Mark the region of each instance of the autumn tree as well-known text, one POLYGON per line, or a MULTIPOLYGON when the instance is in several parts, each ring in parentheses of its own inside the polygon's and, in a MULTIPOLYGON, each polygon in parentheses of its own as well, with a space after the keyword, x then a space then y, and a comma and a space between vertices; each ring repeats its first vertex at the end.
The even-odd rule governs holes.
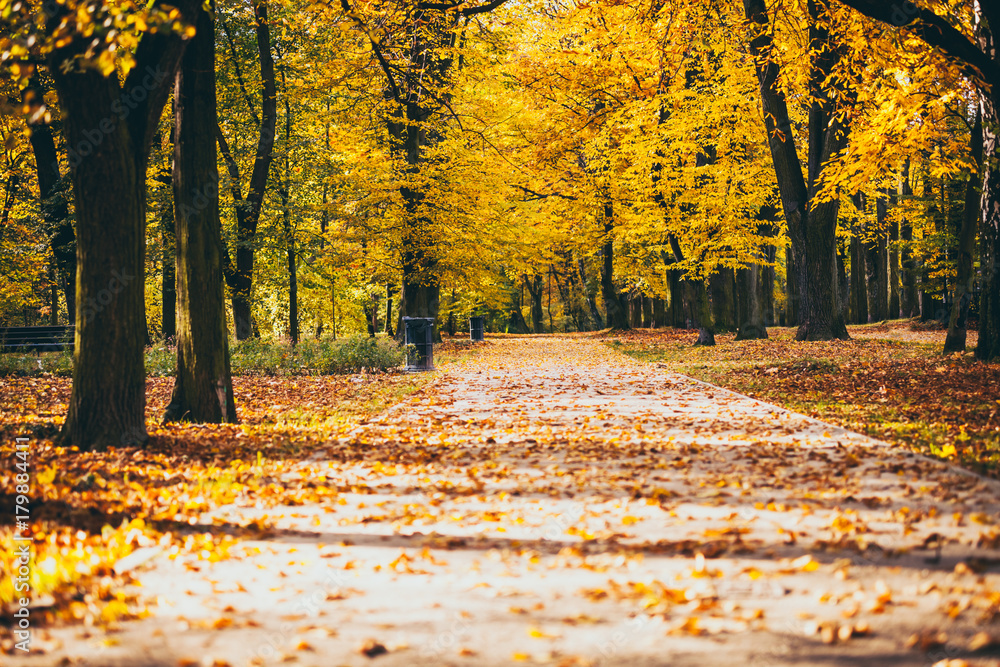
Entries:
POLYGON ((750 49, 755 59, 764 119, 792 250, 793 274, 800 302, 800 327, 796 337, 800 340, 824 340, 848 337, 838 291, 835 243, 839 204, 836 199, 822 200, 816 197, 824 184, 822 178, 824 165, 846 147, 849 128, 850 86, 843 71, 837 71, 845 50, 838 42, 838 27, 825 0, 808 0, 807 12, 809 72, 808 157, 805 176, 799 157, 785 94, 780 82, 781 66, 775 52, 769 12, 764 0, 744 0, 745 15, 752 31, 750 49))
POLYGON ((376 16, 368 17, 354 10, 349 0, 341 0, 342 9, 368 37, 371 49, 385 77, 384 86, 386 127, 392 156, 399 164, 399 194, 405 211, 402 234, 402 296, 401 315, 437 318, 440 305, 440 284, 436 235, 426 209, 427 186, 421 177, 427 150, 443 137, 441 118, 446 116, 454 94, 453 79, 457 56, 468 20, 492 11, 503 4, 505 0, 474 4, 459 0, 455 2, 407 2, 396 8, 376 8, 376 16))
POLYGON ((959 9, 970 14, 972 31, 967 33, 955 25, 963 25, 956 17, 939 14, 926 4, 907 3, 903 6, 866 0, 838 0, 844 4, 877 21, 901 28, 955 60, 978 89, 982 126, 982 156, 979 217, 982 281, 979 330, 976 358, 988 361, 1000 357, 1000 179, 998 175, 996 157, 1000 127, 1000 56, 997 51, 995 34, 1000 26, 1000 7, 995 3, 978 0, 959 9))

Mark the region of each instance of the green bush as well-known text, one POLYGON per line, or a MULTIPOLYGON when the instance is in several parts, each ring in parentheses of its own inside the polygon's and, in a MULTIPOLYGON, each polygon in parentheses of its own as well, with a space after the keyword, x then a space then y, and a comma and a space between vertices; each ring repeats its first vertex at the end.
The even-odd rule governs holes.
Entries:
POLYGON ((44 374, 72 377, 73 363, 72 351, 65 350, 60 352, 18 353, 6 353, 0 354, 0 376, 36 376, 44 374))
POLYGON ((156 376, 174 376, 176 368, 176 348, 170 341, 157 341, 151 346, 146 348, 145 353, 145 367, 147 375, 156 376))
POLYGON ((363 335, 355 335, 339 340, 321 339, 305 339, 294 348, 286 342, 264 342, 260 340, 249 340, 236 343, 232 350, 232 369, 234 374, 336 374, 357 372, 363 369, 374 371, 383 371, 399 367, 405 359, 405 350, 388 337, 373 338, 363 335))
MULTIPOLYGON (((231 367, 234 375, 256 374, 275 375, 316 374, 341 374, 358 372, 364 369, 371 371, 385 371, 399 367, 405 361, 405 348, 398 345, 393 339, 382 336, 374 338, 363 335, 355 335, 340 340, 312 339, 303 340, 294 348, 287 342, 266 342, 258 339, 236 342, 231 346, 231 367)), ((0 354, 0 376, 8 375, 35 376, 47 373, 62 376, 72 376, 73 360, 71 351, 32 354, 0 354)), ((153 376, 174 376, 176 363, 176 347, 168 341, 158 341, 145 349, 145 366, 147 374, 153 376)))

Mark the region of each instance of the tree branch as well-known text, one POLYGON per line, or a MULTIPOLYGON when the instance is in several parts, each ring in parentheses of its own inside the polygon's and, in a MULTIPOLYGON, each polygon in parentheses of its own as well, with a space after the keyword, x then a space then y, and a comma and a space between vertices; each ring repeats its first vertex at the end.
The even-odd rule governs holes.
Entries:
POLYGON ((919 7, 911 3, 899 4, 875 0, 838 0, 843 4, 871 18, 886 24, 907 28, 931 46, 939 48, 948 55, 960 61, 966 74, 993 86, 1000 86, 1000 67, 972 41, 942 17, 925 8, 919 7))
POLYGON ((533 201, 545 199, 549 197, 556 197, 577 202, 577 197, 554 192, 550 193, 540 193, 524 186, 514 184, 514 186, 529 195, 524 201, 533 201))
POLYGON ((255 125, 259 127, 260 122, 255 109, 251 98, 247 90, 243 77, 234 41, 231 35, 228 25, 225 21, 220 21, 229 44, 233 59, 233 63, 237 80, 238 83, 255 125))
POLYGON ((403 104, 403 97, 397 84, 389 64, 382 53, 379 43, 371 33, 365 24, 361 16, 353 12, 348 0, 340 0, 341 7, 347 16, 353 20, 358 27, 368 38, 374 53, 382 69, 388 80, 393 100, 399 104, 403 104))

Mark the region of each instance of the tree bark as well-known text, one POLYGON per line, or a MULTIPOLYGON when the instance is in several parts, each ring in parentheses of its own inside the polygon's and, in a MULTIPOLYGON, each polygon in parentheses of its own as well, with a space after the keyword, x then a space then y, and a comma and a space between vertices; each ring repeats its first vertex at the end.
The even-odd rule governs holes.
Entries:
MULTIPOLYGON (((979 194, 977 184, 978 173, 973 171, 966 186, 963 212, 959 234, 959 240, 956 283, 946 340, 944 346, 943 353, 964 352, 966 347, 968 312, 973 293, 975 274, 973 270, 973 257, 980 213, 979 208, 979 194)), ((970 140, 970 153, 981 170, 983 162, 983 134, 982 111, 978 109, 970 140)))
POLYGON ((526 274, 522 276, 523 285, 528 289, 531 302, 530 310, 532 321, 532 331, 537 334, 544 333, 544 315, 542 301, 544 290, 543 279, 541 275, 536 274, 530 277, 526 274))
POLYGON ((666 321, 665 300, 660 297, 654 297, 652 300, 652 328, 660 328, 665 326, 666 321))
POLYGON ((284 179, 281 183, 280 192, 282 211, 282 225, 286 250, 286 261, 289 284, 288 298, 289 302, 289 335, 292 346, 296 346, 299 341, 299 330, 297 266, 297 255, 295 233, 291 219, 291 207, 290 203, 291 189, 291 176, 290 161, 292 117, 284 69, 282 69, 282 84, 284 101, 285 131, 284 179))
POLYGON ((69 215, 67 195, 62 189, 59 159, 50 124, 45 121, 44 94, 36 79, 32 79, 22 95, 23 100, 29 109, 30 117, 39 119, 29 123, 31 130, 30 142, 34 154, 42 217, 55 264, 55 279, 66 300, 68 321, 74 323, 76 308, 76 235, 69 215))
MULTIPOLYGON (((103 77, 97 70, 77 66, 73 58, 87 49, 91 38, 78 36, 62 48, 52 51, 49 63, 64 114, 64 131, 68 145, 76 207, 77 258, 76 317, 73 382, 68 413, 59 438, 61 444, 87 450, 144 444, 148 438, 145 423, 145 379, 143 349, 145 329, 144 279, 146 166, 152 138, 168 94, 171 75, 176 71, 186 43, 171 31, 143 35, 135 53, 136 64, 122 86, 117 76, 103 77)), ((175 4, 183 19, 195 17, 193 3, 182 1, 175 4)), ((61 5, 56 5, 56 12, 68 11, 61 5)))
MULTIPOLYGON (((901 256, 901 280, 902 284, 901 297, 901 314, 903 318, 911 318, 919 315, 919 306, 916 277, 916 266, 912 252, 912 222, 904 216, 900 222, 901 256)), ((908 159, 904 163, 901 179, 900 198, 905 201, 913 195, 910 179, 910 163, 908 159)))
POLYGON ((586 266, 583 258, 577 258, 577 268, 581 284, 581 290, 587 306, 587 312, 590 320, 588 326, 588 330, 599 330, 604 328, 604 320, 597 306, 596 300, 590 289, 586 270, 586 266))
POLYGON ((823 164, 846 145, 848 127, 846 119, 838 113, 829 90, 829 80, 839 56, 839 48, 821 20, 826 11, 825 0, 808 0, 809 40, 813 59, 810 76, 808 181, 804 178, 794 141, 785 97, 778 84, 779 66, 771 56, 772 39, 768 32, 769 23, 768 10, 764 0, 743 0, 745 15, 757 31, 750 44, 755 59, 769 144, 792 246, 790 274, 789 302, 797 308, 802 323, 796 336, 797 340, 828 340, 834 338, 849 339, 840 306, 836 262, 836 231, 838 202, 813 202, 821 186, 820 178, 823 164))
MULTIPOLYGON (((688 302, 691 306, 699 333, 698 337, 695 343, 696 346, 714 346, 715 344, 712 310, 708 294, 708 287, 704 280, 683 280, 688 302)), ((685 260, 678 240, 674 235, 669 234, 668 241, 676 262, 681 263, 685 260)))
POLYGON ((239 168, 231 154, 221 128, 217 129, 217 140, 231 179, 230 189, 235 205, 237 226, 235 265, 227 249, 223 254, 223 269, 226 282, 230 288, 235 332, 237 340, 245 340, 255 335, 252 313, 252 295, 255 254, 254 244, 271 164, 273 160, 273 148, 276 136, 277 102, 275 70, 271 47, 268 19, 268 0, 257 0, 254 5, 254 11, 262 88, 261 117, 255 157, 246 198, 243 197, 239 168))
POLYGON ((394 335, 392 324, 393 318, 392 310, 394 297, 396 293, 396 286, 387 283, 386 288, 386 313, 384 331, 390 337, 394 335))
POLYGON ((161 279, 161 332, 164 339, 174 339, 176 335, 176 238, 175 234, 174 205, 173 201, 163 202, 160 214, 162 252, 161 257, 162 274, 161 279))
POLYGON ((523 293, 520 284, 515 284, 511 292, 511 304, 509 314, 509 331, 518 334, 527 334, 530 330, 523 316, 522 307, 523 309, 522 295, 523 293))
POLYGON ((222 263, 223 250, 219 209, 219 177, 217 169, 215 131, 217 122, 216 109, 214 14, 199 8, 195 24, 196 33, 189 43, 175 82, 174 194, 176 230, 177 368, 174 388, 163 418, 164 422, 236 423, 236 412, 231 375, 222 263))
MULTIPOLYGON (((861 237, 862 231, 860 223, 855 223, 850 242, 850 262, 851 266, 850 279, 850 305, 849 310, 852 321, 856 324, 863 324, 868 322, 868 280, 866 266, 865 245, 861 237)), ((863 213, 862 196, 859 192, 855 197, 855 205, 858 209, 859 213, 863 213)))
POLYGON ((671 322, 670 326, 674 328, 687 328, 689 318, 685 300, 684 286, 678 270, 673 270, 668 267, 668 271, 667 275, 670 292, 670 316, 671 322))
MULTIPOLYGON (((983 177, 980 200, 980 261, 982 269, 982 284, 979 317, 978 342, 975 352, 976 358, 983 361, 994 361, 1000 358, 1000 171, 997 164, 997 155, 1000 150, 1000 86, 994 85, 992 95, 982 94, 981 107, 983 119, 983 177)), ((993 47, 992 39, 988 43, 993 47)), ((999 21, 992 25, 1000 25, 999 21)))
POLYGON ((737 321, 735 321, 735 300, 734 295, 735 277, 733 269, 721 267, 709 278, 709 284, 711 288, 711 293, 714 321, 717 329, 724 331, 730 331, 737 328, 737 321))
POLYGON ((899 319, 901 310, 900 299, 900 283, 899 222, 895 217, 890 221, 888 254, 889 270, 889 286, 888 319, 899 319))
POLYGON ((865 250, 865 265, 867 281, 869 310, 868 321, 873 322, 880 322, 888 319, 888 250, 885 223, 887 212, 887 199, 883 196, 876 198, 876 221, 877 227, 873 238, 867 242, 865 250))
POLYGON ((612 203, 608 202, 604 206, 604 230, 605 234, 602 252, 602 266, 601 281, 602 297, 605 309, 607 326, 617 330, 626 330, 630 328, 628 311, 622 300, 614 281, 613 269, 614 265, 614 215, 612 203))
POLYGON ((737 331, 736 340, 760 339, 768 339, 763 306, 761 278, 762 268, 760 264, 752 264, 736 271, 736 279, 738 283, 738 317, 739 327, 737 331))

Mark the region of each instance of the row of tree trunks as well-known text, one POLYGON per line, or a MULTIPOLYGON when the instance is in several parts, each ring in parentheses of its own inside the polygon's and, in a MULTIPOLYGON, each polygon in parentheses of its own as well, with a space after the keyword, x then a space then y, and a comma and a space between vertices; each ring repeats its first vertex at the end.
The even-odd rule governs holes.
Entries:
MULTIPOLYGON (((977 88, 982 125, 979 224, 982 285, 980 306, 979 335, 975 355, 979 360, 990 361, 1000 357, 1000 219, 1000 178, 996 156, 1000 143, 1000 51, 997 47, 997 29, 1000 24, 1000 4, 981 0, 972 4, 974 35, 971 39, 929 8, 910 2, 903 13, 895 5, 867 0, 838 0, 875 20, 903 28, 954 59, 977 88)), ((914 284, 908 275, 908 258, 903 255, 904 285, 902 304, 903 312, 912 312, 914 284)), ((901 229, 901 238, 908 242, 908 231, 905 224, 901 229)))
POLYGON ((544 315, 542 302, 544 293, 543 275, 539 274, 532 275, 534 276, 523 275, 522 280, 525 287, 528 291, 531 300, 530 309, 532 324, 532 329, 535 334, 544 333, 544 315))
POLYGON ((733 269, 721 267, 709 277, 714 321, 717 330, 730 331, 736 329, 736 310, 735 287, 736 276, 733 269))
MULTIPOLYGON (((88 48, 89 38, 78 37, 51 53, 49 65, 64 114, 64 136, 74 155, 71 166, 76 207, 77 269, 74 366, 73 383, 68 412, 60 437, 61 444, 87 450, 142 444, 148 439, 145 423, 145 371, 144 367, 145 311, 144 282, 146 195, 146 169, 152 138, 186 45, 181 36, 168 32, 143 35, 135 52, 136 65, 122 84, 116 76, 104 77, 96 69, 77 67, 75 58, 88 48), (121 114, 121 99, 136 103, 132 113, 121 114)), ((183 17, 196 17, 197 4, 179 1, 176 5, 183 17)), ((57 22, 68 7, 52 4, 50 22, 57 22)))
POLYGON ((601 290, 607 325, 610 328, 618 330, 628 330, 630 326, 627 307, 614 279, 613 269, 614 265, 614 213, 613 204, 609 201, 603 205, 604 242, 602 248, 601 290))

